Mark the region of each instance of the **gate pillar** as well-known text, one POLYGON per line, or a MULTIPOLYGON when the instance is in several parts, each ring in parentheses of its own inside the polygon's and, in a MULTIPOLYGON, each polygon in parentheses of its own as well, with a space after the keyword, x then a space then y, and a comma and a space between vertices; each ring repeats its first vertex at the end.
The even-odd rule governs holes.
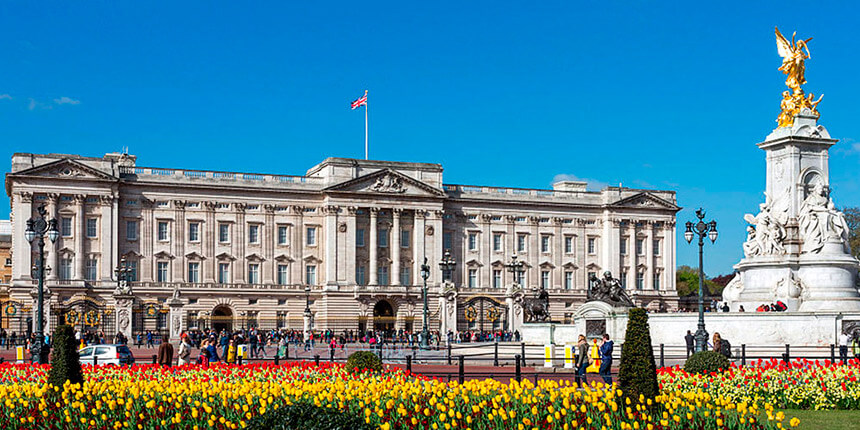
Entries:
POLYGON ((116 333, 111 334, 121 333, 124 335, 128 343, 133 343, 132 322, 134 295, 119 294, 113 296, 115 301, 116 323, 116 333))

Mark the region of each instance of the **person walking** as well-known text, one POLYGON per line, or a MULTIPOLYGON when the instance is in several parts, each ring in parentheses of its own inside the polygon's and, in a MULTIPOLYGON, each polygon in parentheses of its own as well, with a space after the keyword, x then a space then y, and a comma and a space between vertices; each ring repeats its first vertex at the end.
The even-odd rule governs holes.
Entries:
POLYGON ((579 335, 577 345, 577 352, 575 365, 576 369, 575 383, 583 386, 587 385, 587 380, 586 369, 590 363, 589 350, 586 338, 584 335, 579 335))
POLYGON ((167 367, 172 365, 173 357, 174 353, 174 349, 170 342, 162 342, 158 349, 157 360, 158 364, 167 367))
POLYGON ((608 334, 604 334, 601 344, 599 348, 599 353, 601 361, 599 372, 606 384, 612 384, 611 370, 613 349, 614 345, 608 334))
POLYGON ((189 343, 188 334, 183 333, 181 337, 178 352, 178 365, 183 366, 181 365, 189 364, 189 359, 191 355, 191 344, 189 343))
POLYGON ((227 353, 225 357, 225 363, 232 364, 236 363, 237 348, 236 347, 235 340, 231 339, 229 342, 227 353))
POLYGON ((694 343, 694 339, 695 339, 690 330, 688 330, 687 333, 684 338, 685 338, 686 345, 687 357, 688 358, 695 352, 694 343))
POLYGON ((848 355, 848 346, 850 338, 847 332, 843 331, 840 335, 838 339, 839 345, 839 350, 840 358, 843 364, 847 363, 848 355))

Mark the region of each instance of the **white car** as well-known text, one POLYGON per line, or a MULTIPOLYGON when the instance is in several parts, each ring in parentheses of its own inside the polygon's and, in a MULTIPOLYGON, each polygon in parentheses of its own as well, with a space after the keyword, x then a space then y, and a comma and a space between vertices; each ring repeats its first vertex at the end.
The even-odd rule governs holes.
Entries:
POLYGON ((79 352, 80 361, 82 365, 86 364, 93 365, 106 365, 110 364, 117 365, 129 365, 134 364, 135 360, 130 350, 126 345, 104 344, 93 345, 82 348, 79 352))

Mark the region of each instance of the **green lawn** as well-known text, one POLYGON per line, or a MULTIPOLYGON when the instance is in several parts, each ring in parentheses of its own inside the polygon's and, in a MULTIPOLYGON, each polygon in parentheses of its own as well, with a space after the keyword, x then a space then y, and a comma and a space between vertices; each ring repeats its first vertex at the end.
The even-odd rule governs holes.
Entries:
POLYGON ((787 418, 784 422, 784 426, 788 428, 788 420, 792 417, 796 417, 802 420, 797 430, 852 430, 860 428, 860 411, 832 410, 819 411, 807 410, 783 410, 787 418))

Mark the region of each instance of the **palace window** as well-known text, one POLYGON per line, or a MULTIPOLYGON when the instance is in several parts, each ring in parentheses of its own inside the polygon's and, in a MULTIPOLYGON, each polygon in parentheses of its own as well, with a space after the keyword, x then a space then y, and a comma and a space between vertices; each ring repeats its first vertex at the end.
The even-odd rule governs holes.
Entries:
POLYGON ((85 266, 85 279, 92 281, 96 280, 98 276, 98 262, 97 257, 90 257, 86 259, 85 266))
POLYGON ((384 248, 388 247, 389 237, 389 230, 387 229, 379 229, 379 232, 377 240, 378 240, 378 247, 383 248, 384 248))
POLYGON ((620 250, 620 255, 626 255, 627 253, 627 238, 623 237, 620 240, 619 248, 620 250))
POLYGON ((260 266, 256 263, 252 263, 248 265, 248 284, 260 284, 259 274, 259 270, 260 266))
POLYGON ((307 266, 306 267, 306 284, 311 285, 316 285, 317 282, 316 277, 316 266, 314 265, 309 265, 307 266))
POLYGON ((169 282, 169 263, 161 261, 157 263, 156 278, 157 282, 169 282))
POLYGON ((61 226, 61 233, 62 237, 71 237, 73 233, 72 232, 72 217, 62 217, 60 222, 61 226))
POLYGON ((549 235, 542 235, 541 238, 541 252, 544 253, 549 253, 550 251, 551 243, 551 239, 549 235))
POLYGON ((378 268, 378 285, 389 285, 389 267, 386 265, 380 265, 378 268))
POLYGON ((550 272, 545 270, 541 272, 541 287, 545 289, 549 289, 550 287, 550 272))
POLYGON ((87 218, 86 221, 86 238, 96 238, 98 237, 97 233, 98 219, 96 218, 87 218))
POLYGON ((199 230, 200 224, 199 222, 190 222, 189 225, 189 241, 192 242, 199 242, 200 240, 199 230))
POLYGON ((574 251, 574 244, 573 237, 571 236, 566 236, 564 239, 564 252, 567 254, 572 254, 574 251))
POLYGON ((653 285, 653 289, 655 290, 659 290, 660 288, 660 273, 658 272, 654 274, 653 285))
POLYGON ((571 271, 565 271, 564 274, 564 288, 568 290, 573 289, 573 272, 571 271))
POLYGON ((453 245, 453 236, 452 232, 448 231, 447 231, 443 233, 443 249, 448 250, 452 249, 453 245))
POLYGON ((502 250, 502 234, 500 233, 494 233, 493 236, 493 251, 498 252, 502 250))
POLYGON ((517 237, 517 251, 520 252, 525 252, 526 250, 526 240, 527 236, 524 234, 518 234, 517 237))
POLYGON ((157 227, 157 241, 169 241, 169 227, 167 221, 159 221, 157 227))
POLYGON ((402 267, 401 266, 400 280, 400 284, 403 285, 407 285, 407 286, 412 284, 411 279, 411 272, 410 267, 406 266, 402 267))
POLYGON ((401 229, 400 236, 401 234, 401 239, 400 244, 402 248, 410 248, 411 232, 412 231, 408 230, 401 229))
POLYGON ((65 257, 60 260, 60 264, 59 279, 62 280, 71 280, 72 276, 72 261, 70 257, 65 257))
POLYGON ((496 288, 501 288, 502 286, 502 271, 499 269, 494 269, 493 272, 493 287, 496 288))
POLYGON ((359 229, 356 229, 356 236, 355 238, 357 247, 364 247, 365 245, 365 229, 361 228, 357 228, 359 229))
POLYGON ((644 255, 644 239, 636 239, 636 254, 640 256, 644 255))
POLYGON ((278 228, 277 233, 278 237, 277 241, 278 245, 286 245, 288 241, 288 231, 287 226, 281 225, 278 228))
POLYGON ((469 269, 468 272, 468 287, 473 288, 477 287, 477 269, 469 269))
POLYGON ((286 285, 288 282, 288 265, 284 264, 277 264, 277 281, 278 285, 286 285))
POLYGON ((133 241, 138 239, 138 225, 137 221, 130 220, 126 222, 126 240, 133 241))
POLYGON ((471 232, 469 233, 468 234, 468 247, 469 251, 477 251, 478 247, 478 244, 477 233, 471 232))
POLYGON ((256 244, 260 242, 259 233, 259 228, 260 226, 256 224, 250 224, 249 229, 248 242, 252 244, 256 244))
POLYGON ((594 238, 588 238, 587 246, 587 250, 588 254, 596 254, 596 239, 594 238))
POLYGON ((225 284, 230 282, 229 273, 229 263, 219 263, 218 276, 218 283, 225 284))
POLYGON ((626 289, 627 287, 628 282, 627 281, 628 273, 626 270, 622 270, 620 274, 620 282, 622 287, 626 289))
POLYGON ((200 278, 199 277, 199 262, 189 262, 188 265, 187 281, 190 283, 198 283, 200 278))
POLYGON ((229 238, 230 225, 226 223, 220 223, 219 226, 219 243, 227 243, 230 241, 229 238))
POLYGON ((659 256, 660 254, 660 240, 658 239, 654 239, 652 244, 653 254, 655 256, 659 256))
POLYGON ((366 276, 366 267, 362 265, 360 265, 356 267, 356 281, 358 285, 367 285, 366 276))
POLYGON ((317 231, 316 227, 307 227, 306 230, 306 245, 311 246, 316 246, 317 244, 317 239, 316 235, 317 231))
POLYGON ((645 273, 643 272, 638 272, 637 274, 636 285, 638 290, 642 290, 644 289, 645 279, 645 273))

